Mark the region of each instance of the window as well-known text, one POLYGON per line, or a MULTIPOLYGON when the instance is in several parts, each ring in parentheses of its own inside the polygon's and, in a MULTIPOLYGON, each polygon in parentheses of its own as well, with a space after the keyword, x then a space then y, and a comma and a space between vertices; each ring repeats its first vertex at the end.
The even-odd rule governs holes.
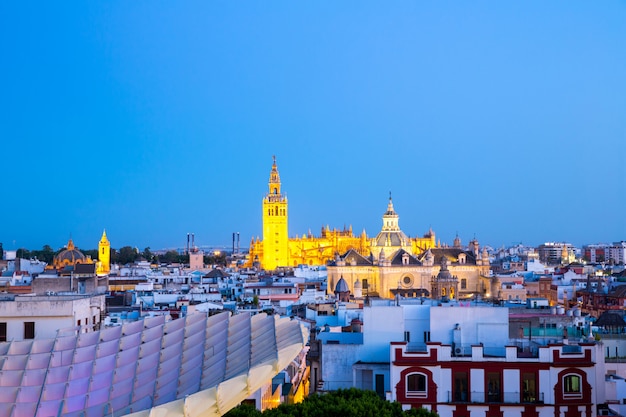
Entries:
POLYGON ((461 279, 461 289, 466 289, 467 287, 467 279, 461 279))
POLYGON ((385 398, 385 392, 384 375, 382 374, 376 374, 375 377, 375 390, 379 397, 381 398, 385 398))
POLYGON ((0 322, 0 342, 6 342, 7 340, 7 323, 5 322, 0 322))
POLYGON ((468 394, 467 396, 469 386, 467 382, 467 372, 454 372, 454 401, 467 401, 468 394))
POLYGON ((522 373, 522 390, 523 394, 522 399, 523 402, 534 402, 537 400, 537 396, 536 377, 535 373, 522 373))
POLYGON ((427 380, 426 375, 419 373, 413 373, 406 376, 406 391, 408 397, 427 397, 427 386, 426 382, 427 380))
POLYGON ((424 334, 424 342, 430 342, 430 331, 425 331, 424 334))
POLYGON ((24 339, 34 339, 35 337, 35 322, 24 322, 24 339))
POLYGON ((564 377, 563 384, 564 397, 569 398, 577 398, 582 397, 581 384, 581 376, 574 374, 569 374, 564 377))
POLYGON ((468 401, 468 376, 467 372, 455 372, 454 377, 454 386, 453 390, 454 396, 454 401, 459 402, 463 402, 468 401))
POLYGON ((500 402, 501 396, 500 390, 501 384, 501 378, 499 373, 495 372, 487 372, 487 384, 486 388, 487 392, 487 398, 488 402, 500 402))
POLYGON ((405 331, 404 334, 404 341, 406 342, 410 342, 410 333, 409 331, 405 331))

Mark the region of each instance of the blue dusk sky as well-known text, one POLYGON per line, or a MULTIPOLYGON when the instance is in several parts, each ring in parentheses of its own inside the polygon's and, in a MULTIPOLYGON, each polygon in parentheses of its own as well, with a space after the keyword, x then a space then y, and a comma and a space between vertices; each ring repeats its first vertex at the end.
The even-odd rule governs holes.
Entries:
POLYGON ((261 206, 274 154, 289 203, 289 234, 294 237, 310 230, 317 236, 323 225, 376 235, 391 191, 402 230, 410 236, 423 235, 431 226, 442 243, 451 243, 457 233, 465 244, 473 237, 490 246, 565 241, 578 245, 626 240, 626 1, 618 1, 342 1, 90 1, 86 2, 0 1, 1 76, 0 127, 3 184, 0 235, 4 249, 62 247, 71 235, 78 248, 95 248, 104 228, 114 248, 129 245, 152 250, 184 246, 187 233, 194 233, 196 245, 230 246, 232 232, 240 232, 242 247, 262 233, 261 206))

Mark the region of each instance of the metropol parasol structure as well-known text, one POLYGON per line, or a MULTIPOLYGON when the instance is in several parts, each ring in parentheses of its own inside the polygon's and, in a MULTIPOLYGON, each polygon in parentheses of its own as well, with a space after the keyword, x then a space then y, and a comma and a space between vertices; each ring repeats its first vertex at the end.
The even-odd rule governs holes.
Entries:
POLYGON ((308 331, 298 321, 262 314, 255 315, 223 313, 208 317, 204 314, 196 313, 180 319, 167 321, 163 315, 93 332, 59 331, 56 338, 19 341, 0 343, 0 416, 112 416, 130 415, 134 417, 163 416, 221 416, 264 385, 295 359, 307 343, 308 331))

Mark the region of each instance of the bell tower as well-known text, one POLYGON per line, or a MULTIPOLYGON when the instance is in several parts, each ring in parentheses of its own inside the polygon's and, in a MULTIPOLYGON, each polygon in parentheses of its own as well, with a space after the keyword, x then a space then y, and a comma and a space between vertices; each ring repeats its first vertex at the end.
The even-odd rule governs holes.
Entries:
POLYGON ((288 206, 287 197, 281 193, 281 183, 276 162, 276 158, 274 155, 273 162, 268 185, 269 191, 263 201, 263 252, 262 267, 267 270, 273 270, 280 266, 289 266, 288 218, 288 206))
POLYGON ((103 231, 102 237, 98 244, 98 256, 97 271, 97 275, 105 275, 109 274, 110 270, 110 243, 107 238, 106 231, 103 231))

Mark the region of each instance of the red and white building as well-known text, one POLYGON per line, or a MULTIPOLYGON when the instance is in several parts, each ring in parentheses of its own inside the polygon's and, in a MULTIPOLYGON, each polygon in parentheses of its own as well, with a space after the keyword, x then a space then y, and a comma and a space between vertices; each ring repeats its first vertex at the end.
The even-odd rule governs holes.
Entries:
POLYGON ((601 345, 594 343, 582 343, 574 345, 560 343, 539 347, 537 353, 519 350, 518 346, 506 346, 504 355, 487 354, 481 345, 472 345, 471 354, 456 355, 452 345, 435 342, 428 342, 425 350, 411 351, 407 342, 392 342, 390 352, 391 399, 400 402, 404 408, 423 407, 446 417, 575 417, 590 417, 604 414, 604 409, 599 413, 596 404, 605 404, 605 374, 604 357, 601 345))

